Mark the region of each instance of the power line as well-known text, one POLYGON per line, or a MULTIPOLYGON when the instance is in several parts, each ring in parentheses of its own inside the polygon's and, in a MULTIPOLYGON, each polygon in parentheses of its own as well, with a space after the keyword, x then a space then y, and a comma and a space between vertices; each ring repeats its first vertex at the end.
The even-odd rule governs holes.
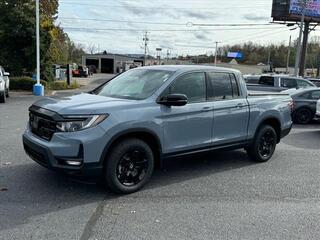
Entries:
POLYGON ((86 18, 65 17, 59 17, 59 19, 63 19, 76 20, 85 21, 106 22, 110 22, 129 23, 146 24, 163 25, 184 26, 190 27, 199 26, 205 27, 209 26, 213 26, 217 27, 224 26, 222 27, 228 26, 232 27, 233 26, 270 26, 275 24, 269 23, 227 23, 223 24, 207 23, 195 23, 191 22, 183 23, 161 22, 140 21, 127 20, 107 19, 86 18))
POLYGON ((84 21, 88 21, 105 22, 111 22, 128 23, 146 24, 164 25, 171 25, 180 26, 184 26, 187 24, 182 23, 178 23, 160 22, 155 22, 141 21, 123 20, 108 19, 104 19, 86 18, 81 18, 63 17, 59 17, 59 19, 79 20, 84 21))
MULTIPOLYGON (((150 7, 142 6, 122 5, 114 5, 96 4, 88 3, 70 2, 60 2, 60 4, 64 4, 82 6, 93 6, 102 7, 115 8, 134 9, 163 9, 168 10, 169 8, 171 9, 175 9, 198 10, 206 10, 210 9, 214 10, 221 9, 225 9, 225 7, 219 7, 221 8, 214 7, 216 8, 200 7, 202 8, 196 7, 175 7, 169 6, 169 5, 165 7, 155 6, 150 7)), ((236 9, 241 8, 247 8, 245 9, 251 8, 264 7, 271 6, 270 4, 266 5, 262 4, 264 5, 246 6, 234 6, 232 7, 236 9)))
MULTIPOLYGON (((208 31, 206 32, 213 31, 237 31, 248 30, 267 29, 276 29, 274 28, 223 28, 211 29, 213 28, 207 29, 151 29, 147 30, 143 29, 117 28, 91 28, 73 27, 65 26, 64 29, 74 30, 83 31, 92 31, 96 32, 101 31, 139 31, 158 32, 189 32, 208 31)), ((281 28, 284 28, 285 28, 285 26, 281 26, 281 28)), ((277 29, 279 29, 280 28, 278 25, 277 29)))

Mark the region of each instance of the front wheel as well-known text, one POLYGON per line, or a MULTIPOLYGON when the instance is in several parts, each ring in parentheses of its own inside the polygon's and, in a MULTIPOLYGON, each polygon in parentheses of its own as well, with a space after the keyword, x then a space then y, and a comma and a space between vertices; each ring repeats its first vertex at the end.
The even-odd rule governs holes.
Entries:
POLYGON ((143 141, 139 139, 127 139, 118 143, 111 151, 110 156, 106 159, 105 168, 105 178, 106 184, 109 188, 112 191, 119 194, 127 194, 135 192, 142 188, 150 179, 153 172, 154 166, 154 156, 152 151, 148 144, 143 141))
POLYGON ((268 125, 263 125, 265 126, 260 127, 256 135, 252 144, 246 149, 249 156, 252 160, 259 162, 265 162, 269 160, 273 155, 276 148, 277 140, 277 135, 273 127, 268 125))

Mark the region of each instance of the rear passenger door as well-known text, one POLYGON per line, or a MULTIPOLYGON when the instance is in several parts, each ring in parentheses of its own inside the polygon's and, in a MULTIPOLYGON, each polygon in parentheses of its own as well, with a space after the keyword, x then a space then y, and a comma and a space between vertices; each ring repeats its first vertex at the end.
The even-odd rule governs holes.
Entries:
POLYGON ((213 100, 213 108, 214 114, 213 123, 212 140, 214 145, 217 145, 227 143, 235 143, 241 141, 246 140, 247 136, 247 131, 249 115, 249 110, 248 103, 246 98, 240 96, 240 92, 239 85, 234 74, 221 72, 209 72, 208 75, 209 85, 210 83, 211 94, 210 99, 213 100))

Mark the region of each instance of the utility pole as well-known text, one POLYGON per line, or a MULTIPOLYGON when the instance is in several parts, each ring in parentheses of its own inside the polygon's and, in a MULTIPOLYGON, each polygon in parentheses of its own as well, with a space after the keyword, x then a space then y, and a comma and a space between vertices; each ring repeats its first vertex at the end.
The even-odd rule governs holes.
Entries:
POLYGON ((33 87, 33 91, 34 95, 39 96, 43 96, 44 94, 44 88, 42 84, 41 86, 40 79, 40 9, 39 0, 36 0, 36 69, 36 78, 37 82, 33 87))
POLYGON ((146 64, 147 58, 147 48, 149 39, 148 37, 148 33, 146 30, 145 35, 143 39, 144 43, 144 66, 146 66, 147 62, 146 64))
POLYGON ((307 52, 308 39, 309 35, 309 30, 310 22, 305 22, 304 25, 303 39, 302 46, 300 62, 299 67, 299 75, 303 77, 305 73, 306 58, 307 52))
POLYGON ((217 65, 217 61, 218 47, 218 43, 220 43, 216 41, 215 44, 216 44, 215 53, 215 60, 214 63, 216 67, 217 65))
POLYGON ((286 71, 287 75, 289 72, 289 64, 290 60, 291 48, 291 34, 289 40, 288 52, 287 57, 286 71))
POLYGON ((304 21, 306 10, 307 0, 300 0, 300 5, 303 9, 302 8, 302 13, 300 25, 300 29, 298 41, 297 46, 297 50, 295 62, 295 68, 294 75, 297 76, 299 75, 299 67, 301 56, 301 42, 304 25, 304 21))

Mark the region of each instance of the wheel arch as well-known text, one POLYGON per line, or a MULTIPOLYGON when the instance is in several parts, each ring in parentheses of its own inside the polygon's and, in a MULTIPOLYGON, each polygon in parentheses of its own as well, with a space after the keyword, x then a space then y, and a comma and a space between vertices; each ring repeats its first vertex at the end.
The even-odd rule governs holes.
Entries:
POLYGON ((160 167, 162 166, 162 149, 160 140, 156 133, 148 129, 140 128, 133 128, 135 129, 131 129, 120 132, 113 136, 110 141, 106 145, 100 158, 100 162, 103 166, 107 158, 108 154, 112 149, 114 146, 120 142, 125 139, 132 138, 136 138, 142 140, 148 144, 152 150, 155 158, 155 166, 160 167))
POLYGON ((269 125, 273 127, 276 132, 277 136, 277 143, 279 143, 281 139, 281 123, 279 119, 275 117, 271 117, 263 119, 256 129, 255 135, 258 131, 262 126, 266 125, 269 125))

